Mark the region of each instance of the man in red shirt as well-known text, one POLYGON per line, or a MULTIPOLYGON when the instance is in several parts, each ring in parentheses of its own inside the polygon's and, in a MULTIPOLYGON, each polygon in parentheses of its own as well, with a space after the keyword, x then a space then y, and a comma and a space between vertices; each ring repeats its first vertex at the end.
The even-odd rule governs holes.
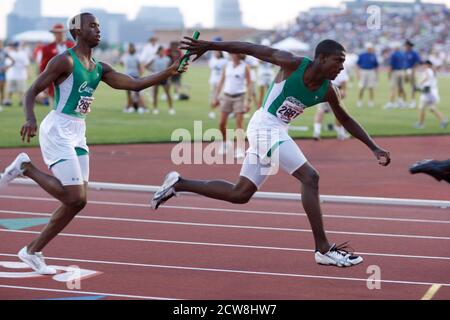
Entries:
MULTIPOLYGON (((66 29, 62 23, 59 23, 54 25, 50 32, 54 34, 55 41, 47 45, 42 48, 42 55, 40 65, 40 72, 42 73, 45 69, 50 60, 54 57, 64 52, 68 49, 73 47, 74 45, 73 41, 66 40, 66 29)), ((54 88, 52 84, 48 89, 47 93, 49 97, 54 97, 54 88)))

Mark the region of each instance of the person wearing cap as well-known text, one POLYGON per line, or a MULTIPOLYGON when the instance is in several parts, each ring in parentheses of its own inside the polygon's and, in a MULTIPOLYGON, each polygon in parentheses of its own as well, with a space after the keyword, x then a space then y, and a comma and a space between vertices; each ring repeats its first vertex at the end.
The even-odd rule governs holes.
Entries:
MULTIPOLYGON (((11 106, 13 94, 17 94, 17 97, 21 100, 26 89, 26 85, 28 77, 28 67, 30 64, 28 54, 25 50, 21 48, 19 42, 14 42, 9 44, 9 49, 8 53, 10 57, 14 62, 6 72, 7 94, 7 98, 4 103, 5 106, 11 106)), ((22 105, 22 101, 20 101, 20 105, 22 105)))
POLYGON ((373 108, 374 104, 374 89, 377 83, 378 79, 378 70, 379 64, 375 52, 374 47, 371 43, 367 43, 365 47, 366 51, 360 54, 358 58, 357 65, 358 67, 357 72, 357 76, 359 80, 360 89, 359 94, 359 98, 357 103, 357 107, 363 107, 363 99, 365 90, 368 89, 369 91, 369 101, 368 106, 373 108))
MULTIPOLYGON (((68 49, 74 47, 74 43, 70 40, 66 40, 66 34, 67 30, 63 23, 56 23, 50 31, 54 36, 54 42, 45 45, 42 49, 40 65, 40 72, 42 73, 51 59, 56 56, 63 53, 68 49)), ((54 88, 52 84, 48 89, 47 93, 49 97, 54 97, 54 88)))
POLYGON ((416 101, 415 97, 416 85, 416 68, 420 65, 421 61, 421 57, 417 51, 413 49, 415 44, 408 40, 405 43, 405 59, 406 67, 405 82, 410 83, 412 90, 411 101, 409 107, 413 109, 416 108, 416 101))
POLYGON ((384 109, 398 108, 396 107, 402 108, 406 106, 404 102, 406 96, 404 88, 405 73, 406 61, 404 52, 400 50, 400 45, 395 43, 394 50, 389 59, 389 66, 388 77, 390 81, 390 99, 388 103, 384 106, 384 109), (397 98, 397 102, 395 101, 397 98))

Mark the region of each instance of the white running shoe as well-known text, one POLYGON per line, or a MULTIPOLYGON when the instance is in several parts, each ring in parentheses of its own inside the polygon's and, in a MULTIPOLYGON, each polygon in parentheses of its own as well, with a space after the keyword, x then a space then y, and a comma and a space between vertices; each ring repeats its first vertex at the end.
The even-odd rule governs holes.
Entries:
POLYGON ((152 115, 159 115, 159 110, 157 109, 153 109, 152 113, 154 114, 152 115))
POLYGON ((57 269, 50 267, 46 265, 44 257, 41 253, 37 253, 37 252, 33 255, 28 253, 27 251, 27 247, 25 247, 19 251, 18 256, 21 260, 29 266, 36 272, 42 275, 53 275, 57 273, 57 269))
POLYGON ((169 109, 169 115, 173 116, 177 114, 176 113, 175 109, 169 109))
POLYGON ((343 133, 339 133, 337 136, 338 141, 343 141, 348 140, 350 139, 350 135, 345 132, 343 133))
POLYGON ((347 243, 337 246, 334 243, 328 252, 322 255, 319 251, 316 251, 315 256, 315 260, 317 264, 324 265, 329 265, 341 267, 348 267, 353 266, 359 264, 363 262, 363 258, 361 256, 357 256, 346 250, 348 248, 347 243))
POLYGON ((0 179, 0 188, 5 186, 9 184, 10 182, 18 177, 22 177, 24 171, 21 167, 23 163, 27 163, 31 162, 31 161, 29 157, 26 153, 20 153, 16 158, 5 170, 1 176, 0 179))
POLYGON ((361 101, 357 101, 357 108, 362 108, 363 106, 363 102, 361 101))
POLYGON ((391 109, 395 108, 395 104, 391 102, 389 102, 385 104, 384 109, 391 109))
POLYGON ((216 113, 212 111, 208 114, 209 119, 214 120, 216 117, 216 113))
POLYGON ((157 210, 160 206, 173 197, 177 195, 176 194, 174 187, 176 183, 180 180, 180 174, 177 172, 170 172, 166 177, 162 185, 159 190, 155 193, 151 203, 151 207, 153 210, 157 210))

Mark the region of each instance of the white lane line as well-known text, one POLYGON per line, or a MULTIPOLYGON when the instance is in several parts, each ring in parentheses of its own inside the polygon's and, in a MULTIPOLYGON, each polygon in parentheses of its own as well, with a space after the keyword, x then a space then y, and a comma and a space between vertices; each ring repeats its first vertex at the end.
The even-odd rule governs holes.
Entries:
MULTIPOLYGON (((270 211, 254 210, 228 209, 204 207, 180 206, 173 206, 165 205, 160 207, 163 209, 175 209, 177 210, 202 211, 235 214, 257 214, 262 215, 285 216, 296 216, 307 217, 307 215, 303 213, 270 211)), ((322 216, 326 218, 345 219, 363 220, 386 221, 392 221, 418 223, 427 223, 450 224, 450 221, 442 220, 413 219, 399 218, 381 217, 359 216, 354 216, 331 214, 326 214, 322 216)), ((141 204, 121 202, 98 201, 88 200, 89 204, 99 205, 120 206, 149 208, 149 204, 141 204)), ((0 199, 13 199, 35 201, 42 201, 59 202, 53 198, 35 197, 9 196, 4 196, 0 195, 0 199)))
MULTIPOLYGON (((258 226, 240 225, 216 224, 199 223, 189 222, 154 220, 131 219, 106 217, 84 216, 78 216, 77 219, 86 219, 110 221, 131 222, 170 225, 176 225, 194 227, 221 228, 236 229, 265 231, 288 232, 296 232, 311 233, 311 229, 289 228, 265 227, 258 226)), ((336 231, 328 230, 327 234, 340 234, 362 236, 383 237, 406 238, 418 239, 437 240, 450 240, 450 237, 422 235, 396 234, 374 233, 370 233, 346 231, 336 231)), ((24 213, 27 215, 51 216, 50 214, 44 213, 28 213, 24 213)), ((0 210, 1 213, 24 214, 18 211, 10 211, 0 210)))
MULTIPOLYGON (((150 268, 152 268, 182 270, 224 273, 245 274, 265 276, 302 278, 321 279, 333 280, 352 281, 362 281, 367 282, 368 278, 356 278, 344 277, 328 276, 304 274, 279 273, 258 271, 227 269, 206 268, 198 267, 178 266, 168 265, 146 264, 132 263, 120 262, 106 261, 86 260, 66 258, 53 258, 45 257, 49 260, 65 261, 98 264, 116 265, 150 268)), ((437 283, 416 281, 392 280, 379 280, 383 283, 397 284, 414 285, 424 285, 429 286, 437 283)), ((450 283, 440 283, 441 286, 450 286, 450 283)), ((0 254, 0 256, 10 256, 14 257, 16 255, 4 254, 0 254)))
MULTIPOLYGON (((200 246, 223 247, 228 248, 253 249, 283 251, 294 252, 304 252, 313 253, 315 250, 297 248, 275 247, 268 246, 246 245, 200 242, 182 241, 170 240, 152 239, 130 238, 118 237, 102 236, 90 235, 74 234, 65 234, 63 233, 58 236, 75 237, 80 238, 103 239, 110 240, 129 241, 142 242, 185 245, 200 246)), ((358 253, 362 255, 391 257, 404 258, 424 259, 443 260, 450 260, 450 257, 423 256, 376 253, 367 253, 358 251, 358 253)), ((36 231, 14 230, 6 230, 0 229, 0 232, 18 233, 27 234, 40 234, 36 231)))
POLYGON ((82 294, 91 295, 101 296, 116 297, 134 299, 158 300, 179 300, 174 298, 154 297, 148 296, 128 295, 124 294, 106 293, 94 292, 84 291, 64 290, 58 289, 40 288, 34 287, 16 286, 4 285, 0 285, 0 288, 15 289, 27 290, 36 291, 55 292, 62 293, 68 293, 78 295, 82 294))
MULTIPOLYGON (((389 221, 405 222, 418 223, 425 223, 446 224, 450 224, 450 221, 436 220, 409 219, 385 218, 366 217, 356 216, 332 215, 323 215, 324 218, 349 219, 356 220, 366 220, 389 221)), ((307 217, 306 214, 300 213, 285 213, 254 211, 249 210, 241 212, 237 210, 235 211, 230 210, 230 212, 225 213, 233 213, 243 215, 241 214, 251 213, 268 215, 279 216, 277 215, 290 216, 296 216, 307 217)), ((205 208, 187 207, 174 207, 170 209, 175 209, 197 211, 214 211, 223 213, 222 209, 205 208)), ((0 209, 0 213, 20 214, 25 215, 33 215, 34 213, 27 211, 1 210, 0 209)), ((45 214, 36 213, 36 215, 43 215, 45 214)))

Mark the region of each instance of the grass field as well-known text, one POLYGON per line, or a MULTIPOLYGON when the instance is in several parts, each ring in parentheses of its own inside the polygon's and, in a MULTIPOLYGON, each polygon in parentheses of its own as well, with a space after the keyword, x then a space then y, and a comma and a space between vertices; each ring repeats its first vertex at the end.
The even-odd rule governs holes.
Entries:
MULTIPOLYGON (((208 101, 208 83, 209 71, 207 67, 194 65, 184 77, 184 84, 190 88, 191 100, 186 102, 176 102, 177 116, 168 116, 166 102, 160 101, 160 115, 156 116, 150 113, 143 115, 121 113, 125 103, 125 92, 114 90, 102 83, 96 93, 92 112, 87 119, 88 137, 89 144, 153 143, 171 141, 172 132, 178 128, 185 128, 193 133, 194 121, 202 121, 203 129, 217 128, 217 120, 210 120, 207 116, 209 110, 208 101)), ((449 134, 450 129, 442 130, 437 120, 431 114, 427 114, 426 129, 418 130, 412 127, 417 118, 417 110, 405 109, 383 110, 382 107, 388 99, 388 85, 386 74, 383 74, 380 84, 376 92, 376 108, 356 108, 357 86, 354 82, 346 100, 346 106, 350 113, 374 136, 416 135, 449 134)), ((23 110, 17 106, 17 97, 13 108, 6 108, 0 115, 0 147, 20 147, 28 145, 20 141, 19 130, 24 121, 23 110)), ((312 121, 316 108, 310 108, 294 122, 293 126, 306 126, 310 128, 308 132, 292 131, 291 135, 296 138, 310 138, 312 134, 312 121)), ((440 109, 446 116, 450 116, 450 77, 445 77, 439 79, 441 99, 440 109)), ((36 111, 38 121, 42 121, 49 109, 38 105, 36 111)), ((334 137, 334 133, 324 131, 323 137, 334 137)), ((324 124, 332 122, 332 117, 327 115, 324 124)), ((36 146, 38 142, 35 138, 31 146, 36 146)))

